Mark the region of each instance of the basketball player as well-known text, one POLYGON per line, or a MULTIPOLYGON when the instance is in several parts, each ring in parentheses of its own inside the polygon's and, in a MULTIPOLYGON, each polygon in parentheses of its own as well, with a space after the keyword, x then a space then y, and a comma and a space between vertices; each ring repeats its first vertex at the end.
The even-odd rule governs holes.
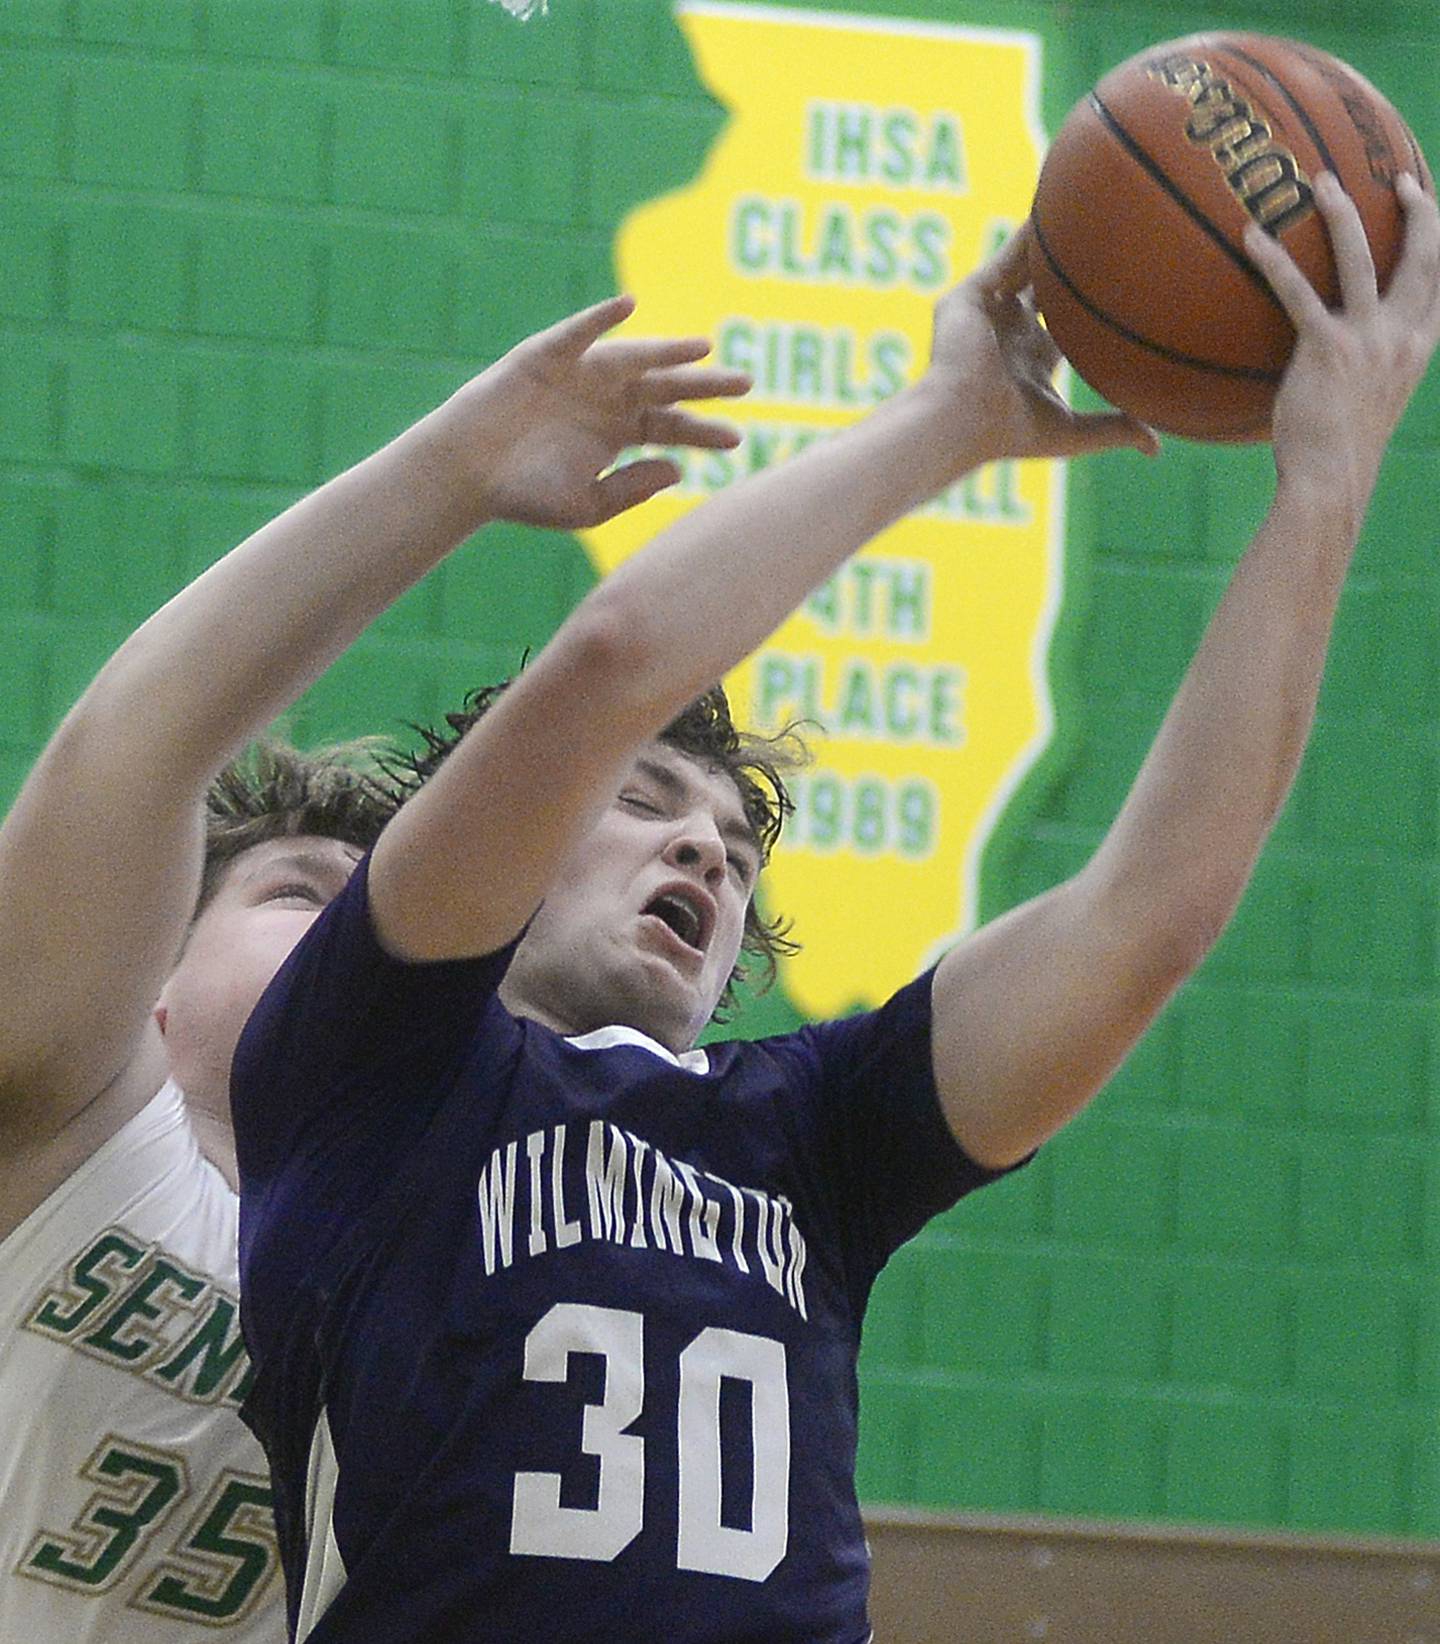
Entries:
POLYGON ((295 1636, 315 1644, 422 1644, 479 1639, 860 1644, 867 1636, 865 1547, 854 1495, 856 1354, 867 1291, 889 1254, 937 1210, 1019 1164, 1097 1091, 1227 922, 1290 785, 1309 729, 1334 610, 1386 442, 1440 335, 1440 216, 1407 178, 1405 259, 1382 301, 1354 209, 1328 178, 1316 190, 1340 260, 1344 309, 1329 313, 1282 250, 1260 235, 1250 245, 1300 334, 1275 410, 1276 500, 1236 573, 1127 802, 1092 862, 1079 875, 968 938, 880 1010, 765 1041, 693 1047, 736 966, 779 798, 704 693, 869 536, 982 461, 1149 442, 1133 423, 1077 419, 1048 390, 1053 357, 1022 301, 1023 241, 939 304, 930 371, 852 429, 721 495, 668 529, 585 599, 536 661, 480 714, 285 964, 243 1034, 234 1069, 247 1332, 258 1370, 246 1408, 271 1456, 295 1636))
POLYGON ((281 959, 344 881, 390 811, 376 790, 344 762, 265 751, 209 786, 229 757, 303 690, 364 626, 470 531, 492 517, 568 526, 600 521, 675 480, 674 464, 649 458, 596 478, 625 446, 648 440, 724 447, 735 432, 679 408, 679 399, 742 392, 743 375, 697 365, 704 343, 599 340, 632 306, 613 298, 531 338, 388 447, 301 502, 232 552, 149 620, 113 656, 53 737, 0 830, 0 1517, 0 1638, 8 1644, 150 1644, 211 1637, 275 1642, 285 1631, 262 1453, 235 1415, 249 1373, 237 1322, 235 1163, 228 1107, 229 1063, 239 1028, 281 959), (463 506, 446 504, 440 474, 463 474, 463 506))

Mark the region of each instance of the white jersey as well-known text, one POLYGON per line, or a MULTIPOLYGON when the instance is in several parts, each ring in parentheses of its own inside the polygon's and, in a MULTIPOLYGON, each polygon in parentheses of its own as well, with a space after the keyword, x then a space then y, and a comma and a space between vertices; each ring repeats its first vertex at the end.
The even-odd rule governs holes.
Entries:
POLYGON ((236 1413, 250 1371, 238 1323, 237 1196, 197 1147, 179 1091, 172 1082, 0 1243, 0 1639, 6 1644, 178 1644, 216 1638, 228 1644, 277 1644, 286 1633, 269 1486, 262 1452, 236 1413))

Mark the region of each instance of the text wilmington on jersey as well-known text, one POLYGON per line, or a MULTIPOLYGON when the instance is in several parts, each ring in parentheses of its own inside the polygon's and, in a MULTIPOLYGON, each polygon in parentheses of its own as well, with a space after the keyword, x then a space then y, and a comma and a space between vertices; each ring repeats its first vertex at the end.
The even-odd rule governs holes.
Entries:
POLYGON ((478 1194, 483 1259, 487 1277, 525 1257, 539 1257, 591 1239, 721 1264, 764 1281, 804 1318, 808 1318, 803 1279, 808 1251, 788 1199, 736 1184, 666 1155, 645 1139, 599 1119, 591 1121, 582 1141, 579 1125, 560 1123, 497 1146, 480 1172, 478 1194), (576 1178, 583 1162, 583 1194, 576 1178))

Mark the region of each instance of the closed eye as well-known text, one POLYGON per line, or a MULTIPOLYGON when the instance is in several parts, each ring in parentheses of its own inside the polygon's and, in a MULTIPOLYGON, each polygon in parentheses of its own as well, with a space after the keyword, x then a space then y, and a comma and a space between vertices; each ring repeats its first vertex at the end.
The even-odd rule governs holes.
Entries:
POLYGON ((270 902, 284 900, 298 900, 306 902, 317 907, 325 907, 329 899, 315 886, 299 882, 294 882, 275 887, 264 894, 263 901, 270 902))
POLYGON ((620 796, 621 803, 633 810, 645 815, 660 816, 664 814, 661 807, 642 794, 631 792, 622 792, 620 796))

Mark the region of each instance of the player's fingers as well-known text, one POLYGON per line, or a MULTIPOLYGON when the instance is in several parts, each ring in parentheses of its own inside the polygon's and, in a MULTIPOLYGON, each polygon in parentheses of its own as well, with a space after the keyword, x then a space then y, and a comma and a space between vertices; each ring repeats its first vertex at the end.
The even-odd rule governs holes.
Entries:
POLYGON ((711 351, 711 341, 706 337, 695 335, 676 338, 625 337, 609 339, 596 351, 596 357, 611 367, 629 373, 657 370, 696 362, 706 357, 711 351))
POLYGON ((1063 356, 1051 333, 1039 321, 1032 304, 1022 300, 1023 324, 1024 329, 1022 335, 1024 353, 1033 370, 1047 380, 1053 376, 1061 361, 1063 356))
POLYGON ((595 481, 590 491, 591 506, 587 523, 597 525, 640 503, 676 482, 681 476, 680 466, 669 458, 642 458, 614 470, 595 481))
POLYGON ((1031 230, 1028 219, 1005 242, 996 254, 971 277, 976 287, 991 299, 1016 297, 1029 283, 1029 259, 1028 250, 1031 230))
POLYGON ((1250 259, 1264 276, 1297 330, 1324 317, 1327 311, 1319 296, 1284 247, 1254 222, 1246 228, 1244 244, 1250 259))
POLYGON ((644 422, 644 436, 648 443, 687 446, 706 449, 731 449, 739 444, 742 436, 734 425, 673 407, 664 407, 647 412, 644 422))
POLYGON ((1392 302, 1403 312, 1412 313, 1423 322, 1440 311, 1440 208, 1411 175, 1405 173, 1397 180, 1397 190, 1406 214, 1406 224, 1404 248, 1386 295, 1387 302, 1392 302))
POLYGON ((635 299, 626 293, 603 300, 557 322, 531 339, 533 344, 546 350, 581 353, 634 311, 635 299))
POLYGON ((1364 227, 1355 204, 1332 173, 1322 172, 1315 179, 1314 191, 1316 201, 1325 220, 1337 269, 1343 306, 1351 313, 1373 308, 1379 299, 1374 265, 1364 227))
POLYGON ((1114 411, 1074 415, 1069 419, 1064 450, 1056 454, 1071 457, 1117 449, 1134 449, 1149 457, 1159 456, 1160 439, 1149 426, 1122 412, 1114 411))
POLYGON ((660 406, 683 400, 702 400, 739 397, 749 391, 753 381, 747 372, 729 368, 683 366, 648 372, 635 391, 645 403, 660 406))

